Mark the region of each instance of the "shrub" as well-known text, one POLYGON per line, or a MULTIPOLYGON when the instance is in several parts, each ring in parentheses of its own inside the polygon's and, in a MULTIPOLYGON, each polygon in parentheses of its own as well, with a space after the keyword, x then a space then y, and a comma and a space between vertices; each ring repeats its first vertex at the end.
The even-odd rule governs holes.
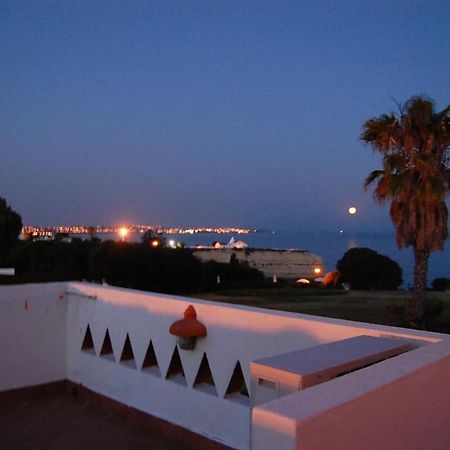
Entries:
POLYGON ((153 248, 141 244, 119 243, 111 241, 101 242, 97 248, 92 251, 89 257, 89 277, 98 281, 105 279, 108 283, 129 288, 171 293, 181 293, 194 292, 198 290, 200 279, 201 263, 194 257, 189 249, 153 248))
POLYGON ((432 282, 432 286, 433 290, 438 291, 443 291, 450 287, 450 279, 448 278, 435 278, 432 282))
POLYGON ((368 248, 354 248, 347 251, 337 263, 337 270, 341 273, 343 282, 349 282, 352 289, 396 290, 402 283, 402 270, 398 264, 387 256, 378 254, 376 251, 368 248))
POLYGON ((73 239, 71 243, 56 241, 19 241, 12 250, 10 258, 11 265, 16 268, 16 274, 21 275, 31 275, 35 278, 46 279, 53 276, 55 280, 66 279, 78 279, 87 278, 87 263, 90 252, 98 245, 98 240, 89 241, 78 239, 73 239))
POLYGON ((252 287, 260 285, 265 282, 265 278, 262 272, 261 272, 256 269, 248 267, 248 265, 240 263, 237 260, 228 264, 224 263, 219 263, 215 261, 210 261, 202 264, 201 281, 200 290, 208 290, 225 289, 237 287, 252 287), (220 279, 220 285, 216 283, 218 275, 220 279))

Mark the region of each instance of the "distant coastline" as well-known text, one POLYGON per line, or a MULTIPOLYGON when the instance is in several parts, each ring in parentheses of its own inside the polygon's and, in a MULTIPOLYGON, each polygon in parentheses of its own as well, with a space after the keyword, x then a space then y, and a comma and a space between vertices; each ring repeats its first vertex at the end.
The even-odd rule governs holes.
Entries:
POLYGON ((22 230, 22 234, 29 234, 33 235, 40 234, 45 235, 61 233, 65 233, 73 235, 80 234, 118 234, 121 229, 125 228, 128 233, 144 233, 150 230, 158 234, 228 234, 232 233, 239 234, 246 234, 264 232, 268 232, 264 230, 235 227, 166 227, 159 225, 146 224, 142 225, 127 225, 118 226, 104 225, 88 226, 80 225, 66 225, 44 226, 25 225, 22 230))
MULTIPOLYGON (((246 229, 247 233, 241 234, 242 238, 251 248, 298 249, 310 252, 321 256, 323 260, 326 271, 333 271, 338 261, 348 249, 355 247, 368 247, 395 260, 403 268, 403 288, 407 289, 412 286, 413 274, 413 257, 411 249, 399 250, 396 245, 394 231, 371 232, 367 231, 348 231, 340 232, 340 230, 330 231, 274 231, 258 229, 246 229)), ((174 231, 180 228, 166 228, 172 232, 162 233, 177 241, 183 241, 187 246, 192 247, 199 245, 210 245, 215 241, 229 242, 230 238, 240 233, 236 231, 223 232, 225 229, 230 230, 235 228, 209 228, 205 231, 187 232, 188 228, 184 229, 182 233, 174 231)), ((428 280, 428 286, 436 277, 445 277, 450 278, 450 270, 448 263, 450 259, 450 241, 447 241, 443 251, 431 253, 428 280)), ((111 227, 112 231, 98 233, 98 237, 103 240, 120 240, 116 231, 120 227, 111 227)), ((143 232, 129 232, 125 240, 129 242, 139 242, 143 232)), ((73 237, 88 237, 87 233, 69 233, 73 237)), ((159 230, 163 230, 163 227, 155 227, 159 230)))

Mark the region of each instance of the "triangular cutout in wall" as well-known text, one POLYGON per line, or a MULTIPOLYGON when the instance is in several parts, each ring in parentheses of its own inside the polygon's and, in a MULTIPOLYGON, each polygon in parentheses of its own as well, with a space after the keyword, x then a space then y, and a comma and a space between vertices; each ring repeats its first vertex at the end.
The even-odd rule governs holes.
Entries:
POLYGON ((100 356, 111 360, 114 361, 114 357, 112 345, 108 329, 106 329, 105 337, 104 338, 100 353, 100 356))
POLYGON ((212 373, 210 367, 209 362, 207 358, 206 353, 204 353, 194 383, 194 387, 202 390, 206 392, 217 396, 217 392, 214 381, 212 373))
POLYGON ((132 368, 137 368, 131 343, 129 336, 129 334, 127 333, 120 359, 120 363, 124 364, 132 368))
POLYGON ((161 376, 159 367, 153 345, 151 340, 150 339, 149 343, 143 363, 142 367, 142 371, 150 373, 159 376, 161 376))
POLYGON ((230 380, 228 387, 226 391, 225 396, 236 393, 244 396, 249 397, 249 393, 246 385, 242 370, 241 365, 239 361, 237 362, 230 380))
POLYGON ((95 350, 92 335, 89 324, 88 323, 86 330, 82 345, 81 350, 95 355, 95 350))
POLYGON ((176 345, 166 374, 166 379, 171 379, 174 381, 178 381, 185 385, 186 385, 186 381, 184 372, 180 356, 178 351, 178 347, 176 345))

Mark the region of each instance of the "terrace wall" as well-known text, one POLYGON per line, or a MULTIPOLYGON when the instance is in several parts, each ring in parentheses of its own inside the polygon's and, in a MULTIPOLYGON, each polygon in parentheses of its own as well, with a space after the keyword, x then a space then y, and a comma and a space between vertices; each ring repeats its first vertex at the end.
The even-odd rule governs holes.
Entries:
POLYGON ((62 296, 66 288, 66 283, 48 283, 39 285, 26 285, 0 286, 0 391, 10 390, 27 386, 32 386, 65 379, 67 372, 66 356, 67 310, 67 304, 62 296))
POLYGON ((252 413, 252 450, 259 450, 271 448, 279 450, 311 450, 316 449, 357 450, 399 449, 418 450, 427 449, 448 450, 450 441, 450 429, 448 425, 450 414, 450 340, 446 338, 439 343, 424 346, 353 373, 256 407, 252 413))
MULTIPOLYGON (((250 387, 249 362, 256 359, 360 335, 393 336, 415 339, 422 344, 440 342, 442 335, 253 308, 76 282, 0 287, 0 341, 2 357, 0 376, 0 391, 65 379, 81 384, 93 391, 238 449, 250 448, 251 409, 249 399, 230 380, 237 374, 242 386, 250 387), (184 311, 189 304, 194 305, 198 319, 207 327, 208 335, 200 339, 194 351, 177 350, 176 339, 168 331, 171 323, 183 317, 184 311), (178 367, 172 362, 176 350, 181 362, 182 372, 166 377, 178 367), (150 365, 145 357, 153 352, 150 365), (200 370, 203 374, 201 383, 197 383, 200 370), (204 371, 206 357, 207 363, 206 377, 204 371)), ((317 411, 317 397, 323 403, 327 396, 312 388, 254 409, 253 448, 296 448, 300 434, 298 405, 310 419, 317 411), (296 395, 312 395, 318 392, 315 401, 298 403, 296 395), (279 443, 287 438, 286 447, 279 443), (285 425, 290 432, 284 433, 285 425)), ((359 372, 343 377, 354 397, 362 393, 351 386, 359 372)), ((387 380, 382 368, 382 381, 391 382, 406 373, 396 368, 387 380)), ((316 387, 330 390, 336 380, 316 387)), ((425 345, 417 350, 408 353, 413 360, 415 352, 435 345, 425 345)), ((336 401, 325 409, 332 409, 340 403, 336 401)))

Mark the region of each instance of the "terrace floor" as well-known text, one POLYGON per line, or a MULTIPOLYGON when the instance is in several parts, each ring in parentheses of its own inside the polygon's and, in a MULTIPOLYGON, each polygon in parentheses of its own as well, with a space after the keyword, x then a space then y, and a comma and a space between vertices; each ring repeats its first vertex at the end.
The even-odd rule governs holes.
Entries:
POLYGON ((227 447, 160 420, 123 406, 114 401, 92 394, 73 389, 70 394, 67 389, 63 390, 59 389, 24 395, 19 391, 0 393, 0 449, 5 450, 122 450, 131 449, 135 450, 148 449, 157 450, 228 449, 227 447))

